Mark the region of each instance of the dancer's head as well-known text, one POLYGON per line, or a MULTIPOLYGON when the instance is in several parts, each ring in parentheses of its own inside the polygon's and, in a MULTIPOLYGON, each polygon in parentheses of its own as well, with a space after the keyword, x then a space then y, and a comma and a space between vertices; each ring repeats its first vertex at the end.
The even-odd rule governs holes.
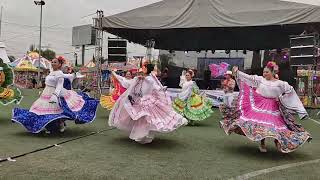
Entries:
POLYGON ((275 62, 271 61, 269 61, 263 71, 263 77, 268 80, 273 80, 277 78, 278 76, 277 74, 279 70, 278 66, 275 62))
POLYGON ((136 77, 139 79, 143 79, 145 75, 144 69, 142 68, 141 67, 137 73, 136 72, 136 77))
POLYGON ((193 70, 188 70, 185 75, 185 77, 187 81, 191 81, 194 76, 194 74, 193 70))
POLYGON ((52 68, 54 71, 59 70, 60 70, 65 62, 65 59, 63 57, 59 56, 59 57, 52 60, 51 62, 52 68))
POLYGON ((127 71, 125 75, 125 78, 130 79, 132 79, 132 73, 129 71, 127 71))
POLYGON ((232 72, 231 71, 227 71, 224 75, 225 79, 230 80, 232 77, 232 72))

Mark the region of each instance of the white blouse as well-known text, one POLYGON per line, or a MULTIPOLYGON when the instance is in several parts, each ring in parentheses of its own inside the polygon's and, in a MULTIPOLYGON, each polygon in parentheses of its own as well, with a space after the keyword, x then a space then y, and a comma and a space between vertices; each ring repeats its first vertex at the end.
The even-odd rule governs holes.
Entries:
POLYGON ((54 71, 50 72, 50 73, 46 78, 45 82, 46 86, 48 86, 56 88, 55 92, 54 93, 55 95, 60 96, 61 96, 61 92, 63 88, 63 86, 65 75, 61 70, 57 71, 54 71))
POLYGON ((118 75, 114 72, 112 72, 112 75, 115 76, 115 77, 119 82, 121 85, 122 86, 127 89, 128 89, 133 82, 133 79, 128 79, 119 75, 118 75))
POLYGON ((149 95, 151 94, 153 90, 161 90, 162 88, 151 75, 150 75, 142 79, 138 79, 138 77, 135 77, 134 80, 135 82, 132 88, 132 92, 138 94, 140 93, 142 96, 149 95))
POLYGON ((238 74, 238 78, 244 81, 251 86, 256 87, 256 92, 264 97, 269 98, 277 98, 282 95, 286 93, 290 93, 293 89, 294 90, 292 86, 291 86, 286 82, 279 80, 275 80, 273 81, 267 80, 261 76, 251 75, 249 75, 239 71, 238 74))
POLYGON ((178 94, 178 98, 180 98, 182 100, 186 100, 191 96, 192 92, 192 88, 194 87, 195 83, 195 82, 191 80, 189 81, 186 80, 184 76, 181 76, 180 79, 180 84, 179 84, 182 89, 181 93, 178 94))

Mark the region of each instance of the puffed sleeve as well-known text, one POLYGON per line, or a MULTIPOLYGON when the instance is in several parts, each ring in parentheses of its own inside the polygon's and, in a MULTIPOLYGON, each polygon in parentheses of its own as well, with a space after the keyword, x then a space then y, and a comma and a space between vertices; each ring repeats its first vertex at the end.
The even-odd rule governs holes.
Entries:
POLYGON ((238 79, 245 82, 250 86, 255 87, 259 86, 259 85, 261 82, 263 78, 262 76, 253 75, 249 75, 243 72, 239 71, 237 71, 236 75, 237 79, 238 79))
POLYGON ((287 109, 299 115, 300 119, 302 119, 308 116, 308 114, 302 103, 299 98, 296 92, 292 86, 291 86, 286 82, 284 82, 282 81, 280 86, 282 94, 281 96, 280 94, 279 100, 287 109))
POLYGON ((76 77, 76 74, 64 74, 64 78, 69 79, 71 83, 73 82, 76 77))
POLYGON ((123 77, 118 75, 114 72, 112 72, 112 75, 118 80, 121 85, 122 86, 127 89, 129 88, 133 81, 125 78, 126 77, 123 77))
POLYGON ((183 87, 183 86, 186 81, 186 80, 185 76, 181 75, 180 77, 180 81, 179 86, 182 87, 183 87))

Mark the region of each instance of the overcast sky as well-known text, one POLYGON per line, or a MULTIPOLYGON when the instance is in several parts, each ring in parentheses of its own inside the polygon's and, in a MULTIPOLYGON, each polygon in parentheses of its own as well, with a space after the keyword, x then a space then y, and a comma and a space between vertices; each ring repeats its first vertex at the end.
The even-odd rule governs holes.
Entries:
MULTIPOLYGON (((104 11, 105 16, 122 12, 160 1, 161 0, 45 0, 46 4, 43 10, 43 26, 48 28, 44 28, 43 33, 43 38, 42 42, 43 46, 47 46, 56 51, 58 55, 63 55, 72 60, 73 60, 73 52, 76 50, 71 46, 72 32, 72 27, 74 26, 92 23, 92 16, 84 17, 85 16, 95 13, 98 8, 104 11)), ((16 57, 22 56, 29 48, 31 44, 39 45, 39 23, 40 7, 37 7, 32 0, 0 0, 0 5, 3 6, 2 29, 1 40, 7 45, 7 53, 16 57)), ((145 49, 138 45, 129 45, 129 56, 134 54, 141 55, 145 55, 145 49)), ((93 56, 93 51, 87 51, 87 59, 93 56)))

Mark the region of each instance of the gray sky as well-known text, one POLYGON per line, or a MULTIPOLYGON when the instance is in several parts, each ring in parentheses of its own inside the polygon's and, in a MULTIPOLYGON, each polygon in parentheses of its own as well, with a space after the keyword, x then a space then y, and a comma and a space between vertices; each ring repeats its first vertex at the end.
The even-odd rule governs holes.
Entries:
MULTIPOLYGON (((43 10, 43 26, 46 27, 54 26, 50 28, 44 28, 43 33, 43 38, 42 42, 43 46, 47 46, 56 51, 58 55, 63 55, 73 61, 73 52, 76 50, 71 46, 72 32, 72 26, 87 24, 91 24, 93 15, 82 19, 83 17, 96 12, 97 8, 104 11, 105 16, 125 11, 160 1, 161 0, 45 0, 46 4, 43 10)), ((14 55, 16 58, 22 56, 28 50, 30 45, 34 44, 38 45, 39 39, 39 23, 40 7, 36 6, 32 0, 0 0, 0 5, 3 5, 2 31, 1 40, 6 44, 8 55, 14 55)), ((143 55, 145 54, 145 49, 139 45, 129 44, 129 56, 134 54, 143 55)), ((89 58, 93 56, 93 51, 87 51, 86 57, 89 58)))

